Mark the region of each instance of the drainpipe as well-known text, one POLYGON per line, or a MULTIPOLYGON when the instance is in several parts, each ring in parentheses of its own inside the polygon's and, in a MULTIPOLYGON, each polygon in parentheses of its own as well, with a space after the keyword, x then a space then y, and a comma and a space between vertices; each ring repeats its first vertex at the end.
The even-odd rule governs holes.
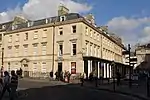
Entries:
POLYGON ((3 68, 4 60, 3 62, 4 58, 4 48, 2 48, 2 60, 1 64, 2 62, 1 71, 1 77, 3 77, 3 72, 4 66, 3 68))
POLYGON ((50 73, 50 77, 53 78, 54 74, 54 59, 55 53, 54 55, 55 42, 55 24, 54 22, 53 29, 53 48, 52 53, 53 51, 52 58, 52 69, 50 73))

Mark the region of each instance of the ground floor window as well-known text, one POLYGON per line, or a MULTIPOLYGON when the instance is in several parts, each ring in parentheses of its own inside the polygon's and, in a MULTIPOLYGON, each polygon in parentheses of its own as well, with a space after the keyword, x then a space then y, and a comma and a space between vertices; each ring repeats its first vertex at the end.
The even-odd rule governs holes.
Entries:
POLYGON ((71 62, 71 74, 76 74, 76 62, 71 62))

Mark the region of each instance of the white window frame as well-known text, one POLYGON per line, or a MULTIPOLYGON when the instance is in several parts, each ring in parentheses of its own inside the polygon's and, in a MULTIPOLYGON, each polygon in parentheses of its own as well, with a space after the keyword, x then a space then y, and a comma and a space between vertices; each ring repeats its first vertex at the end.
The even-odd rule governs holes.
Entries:
POLYGON ((9 35, 9 39, 8 42, 11 43, 12 41, 12 35, 9 35))
POLYGON ((33 63, 33 68, 32 69, 33 73, 36 73, 38 68, 38 63, 36 62, 33 63))
POLYGON ((90 44, 90 54, 92 57, 93 53, 92 48, 93 50, 93 46, 94 45, 90 44))
POLYGON ((72 26, 72 33, 78 33, 77 32, 77 25, 73 25, 72 26), (75 32, 74 32, 74 28, 73 27, 75 26, 75 32))
POLYGON ((89 43, 86 43, 86 56, 88 56, 88 48, 89 50, 88 45, 89 43))
POLYGON ((46 55, 47 53, 47 43, 42 43, 42 55, 46 55))
POLYGON ((90 28, 90 36, 92 39, 93 33, 92 35, 92 30, 90 28))
POLYGON ((28 52, 28 45, 24 45, 23 48, 24 46, 24 56, 27 56, 28 52))
POLYGON ((33 44, 33 55, 37 55, 38 53, 37 54, 38 48, 38 44, 33 44))
POLYGON ((11 57, 12 51, 12 46, 8 46, 8 57, 11 57))
POLYGON ((46 62, 42 62, 41 65, 41 71, 42 73, 46 73, 47 71, 47 63, 46 62))
POLYGON ((38 31, 35 31, 34 33, 34 37, 32 38, 37 39, 38 39, 38 31))
POLYGON ((27 33, 24 34, 24 39, 25 41, 29 39, 29 34, 27 33))
POLYGON ((66 20, 66 16, 60 16, 60 22, 65 21, 66 20), (64 17, 64 20, 63 19, 64 17))
POLYGON ((85 34, 88 35, 88 27, 85 27, 85 34))
POLYGON ((16 42, 19 42, 19 34, 16 34, 16 42))
POLYGON ((47 29, 44 29, 42 33, 43 33, 42 36, 42 38, 46 38, 47 36, 47 29))
POLYGON ((77 43, 76 42, 72 42, 71 45, 71 56, 77 56, 75 55, 77 55, 77 43), (74 55, 73 54, 73 45, 76 44, 76 54, 74 55))
POLYGON ((59 57, 63 55, 63 50, 64 52, 63 48, 64 49, 63 45, 64 47, 63 43, 59 43, 58 46, 58 55, 59 57), (61 53, 60 46, 61 44, 62 46, 62 51, 61 53))
POLYGON ((15 47, 15 53, 17 57, 19 54, 19 45, 18 45, 16 46, 15 47))

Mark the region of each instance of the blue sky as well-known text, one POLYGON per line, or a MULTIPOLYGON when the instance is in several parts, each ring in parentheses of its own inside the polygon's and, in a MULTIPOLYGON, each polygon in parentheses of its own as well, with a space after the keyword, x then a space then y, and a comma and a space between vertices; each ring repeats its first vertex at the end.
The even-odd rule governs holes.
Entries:
POLYGON ((57 5, 59 1, 64 2, 72 11, 73 12, 78 12, 86 14, 91 13, 95 16, 97 25, 108 25, 110 30, 110 31, 114 32, 122 38, 123 38, 123 42, 128 43, 137 44, 135 43, 141 42, 145 43, 146 42, 150 42, 150 35, 147 34, 150 33, 150 8, 149 3, 150 5, 150 0, 54 0, 56 1, 50 0, 0 0, 0 12, 6 12, 5 14, 1 14, 0 17, 0 23, 2 19, 3 20, 5 21, 10 19, 17 14, 22 13, 28 18, 34 19, 39 18, 55 15, 57 10, 56 9, 56 5, 57 5), (15 14, 11 13, 15 12, 15 14), (19 6, 19 7, 16 6, 20 5, 19 6), (6 15, 5 16, 5 17, 2 16, 6 15))

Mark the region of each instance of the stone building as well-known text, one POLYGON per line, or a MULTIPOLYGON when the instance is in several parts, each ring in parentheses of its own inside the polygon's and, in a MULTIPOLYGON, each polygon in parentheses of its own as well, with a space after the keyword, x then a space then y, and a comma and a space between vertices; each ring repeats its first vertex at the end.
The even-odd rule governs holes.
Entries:
POLYGON ((148 43, 146 44, 137 46, 136 50, 137 64, 137 69, 148 70, 150 70, 150 43, 148 43))
POLYGON ((117 66, 121 72, 125 71, 124 68, 122 52, 125 49, 120 38, 119 37, 119 41, 109 34, 106 28, 98 27, 95 24, 94 18, 91 14, 86 17, 84 17, 76 13, 68 13, 68 10, 62 6, 58 10, 59 16, 52 17, 39 20, 31 21, 17 15, 12 21, 5 23, 0 23, 0 45, 4 50, 4 57, 3 64, 4 70, 16 70, 22 68, 24 72, 24 77, 47 77, 51 71, 55 73, 57 70, 62 71, 70 71, 70 73, 75 74, 85 72, 87 76, 94 70, 96 70, 98 77, 111 78, 112 76, 112 70, 111 61, 115 61, 118 66, 117 66))

